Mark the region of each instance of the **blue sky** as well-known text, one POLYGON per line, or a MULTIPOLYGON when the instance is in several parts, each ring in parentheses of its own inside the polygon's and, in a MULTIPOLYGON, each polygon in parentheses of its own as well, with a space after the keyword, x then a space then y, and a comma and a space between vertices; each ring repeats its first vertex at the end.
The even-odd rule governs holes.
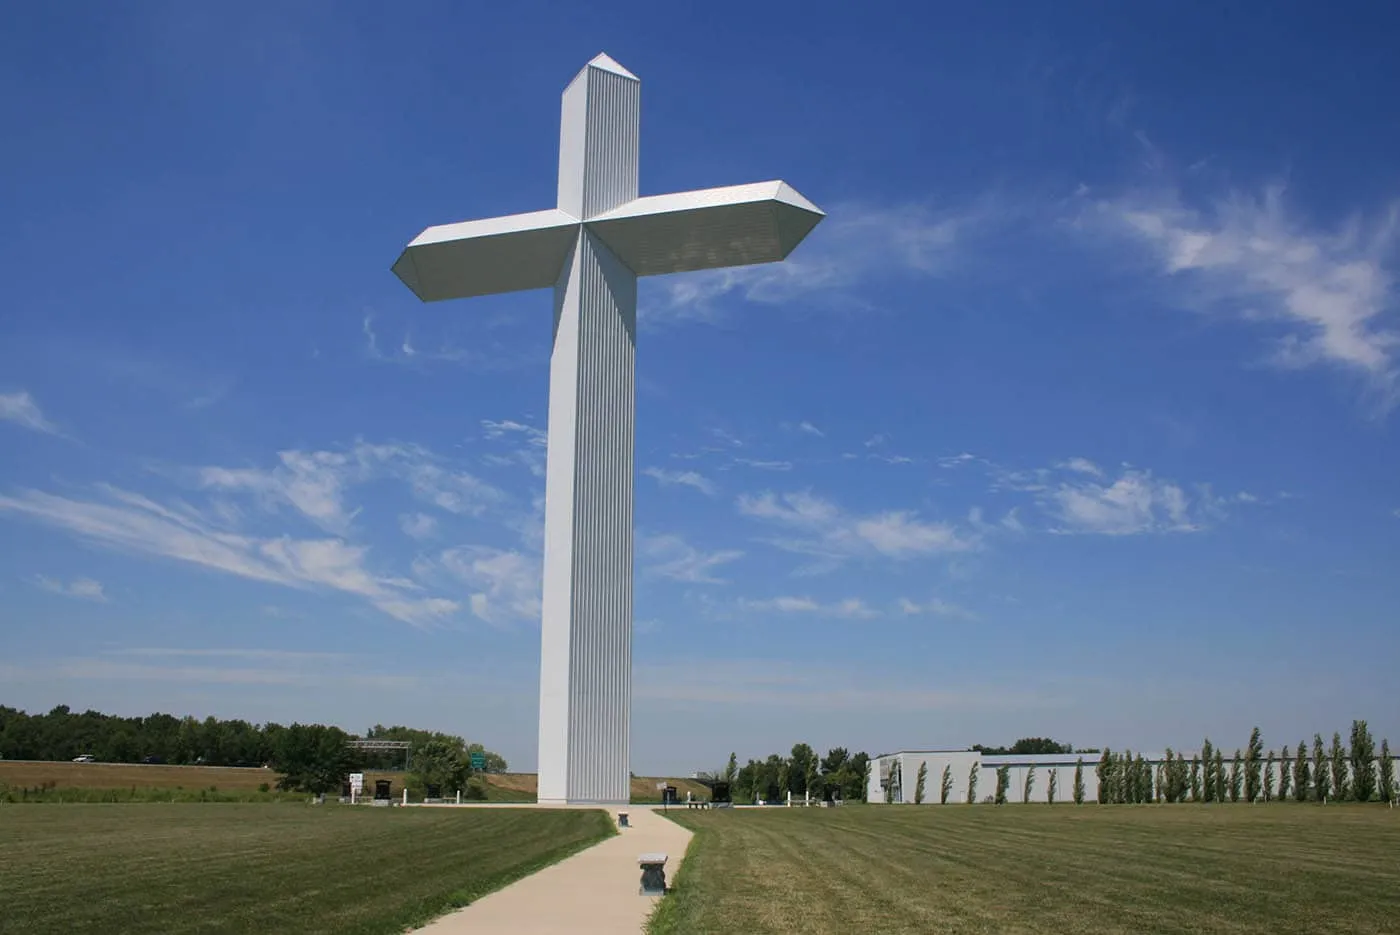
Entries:
POLYGON ((806 742, 870 749, 1008 742, 1023 734, 1138 748, 1243 742, 1255 722, 1274 746, 1366 716, 1379 733, 1400 731, 1391 646, 1400 599, 1400 321, 1394 287, 1400 178, 1393 12, 1312 13, 1189 5, 808 6, 799 17, 742 6, 505 5, 484 13, 453 4, 208 7, 17 9, 0 39, 0 256, 0 703, 367 724, 401 722, 464 733, 534 767, 540 547, 550 303, 544 291, 423 307, 387 269, 424 226, 553 206, 560 91, 587 59, 604 50, 643 79, 643 195, 783 177, 830 215, 784 265, 644 280, 638 360, 638 577, 633 762, 637 772, 686 771, 806 742))

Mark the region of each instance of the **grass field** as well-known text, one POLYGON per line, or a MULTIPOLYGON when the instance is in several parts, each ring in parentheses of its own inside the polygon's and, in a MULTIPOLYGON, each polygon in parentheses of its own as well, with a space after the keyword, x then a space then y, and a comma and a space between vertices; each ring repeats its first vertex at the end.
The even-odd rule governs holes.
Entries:
POLYGON ((147 933, 393 933, 459 906, 613 833, 603 811, 403 809, 337 806, 216 804, 136 805, 0 806, 0 932, 30 935, 96 932, 147 933))
MULTIPOLYGON (((222 793, 255 793, 264 783, 275 789, 278 777, 274 771, 255 768, 22 761, 0 761, 0 788, 39 788, 47 785, 60 789, 215 789, 222 793)), ((535 801, 537 780, 535 773, 487 774, 487 798, 491 801, 535 801)), ((660 796, 656 788, 659 779, 634 777, 631 783, 631 794, 633 802, 660 802, 660 796)), ((709 798, 709 791, 701 784, 688 780, 665 780, 677 787, 681 800, 689 790, 698 798, 709 798)), ((368 771, 366 775, 366 788, 372 790, 375 778, 386 778, 393 782, 396 796, 402 788, 404 773, 368 771)))
POLYGON ((675 812, 670 817, 696 832, 674 888, 652 923, 652 935, 719 933, 951 933, 1268 933, 1392 933, 1400 931, 1400 812, 1373 806, 1215 806, 1067 807, 871 807, 675 812))

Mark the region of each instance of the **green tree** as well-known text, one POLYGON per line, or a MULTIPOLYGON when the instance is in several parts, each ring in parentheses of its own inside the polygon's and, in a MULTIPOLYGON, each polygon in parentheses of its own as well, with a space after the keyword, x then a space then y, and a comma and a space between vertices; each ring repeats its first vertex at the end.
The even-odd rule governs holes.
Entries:
POLYGON ((890 768, 885 786, 885 804, 893 804, 901 800, 900 783, 902 768, 900 760, 896 759, 890 768))
POLYGON ((1006 803, 1006 797, 1009 786, 1009 765, 999 766, 996 772, 996 787, 994 800, 994 804, 1001 805, 1006 803))
POLYGON ((1163 797, 1167 803, 1171 804, 1177 802, 1176 779, 1176 768, 1178 761, 1172 748, 1168 747, 1165 752, 1164 759, 1163 781, 1159 782, 1159 787, 1163 793, 1163 797))
POLYGON ((339 728, 320 725, 293 724, 280 736, 280 748, 274 752, 274 766, 283 774, 278 783, 279 788, 316 794, 326 793, 338 789, 352 766, 352 755, 346 743, 347 735, 339 728))
POLYGON ((1202 801, 1202 784, 1201 761, 1199 756, 1192 757, 1189 780, 1191 799, 1193 803, 1198 803, 1202 801))
POLYGON ((1113 801, 1114 771, 1114 760, 1110 749, 1105 748, 1096 767, 1096 776, 1098 783, 1097 799, 1100 804, 1107 804, 1113 801))
POLYGON ((736 752, 731 752, 724 774, 724 780, 730 787, 733 791, 739 770, 736 752))
POLYGON ((815 752, 811 746, 805 743, 797 743, 791 748, 789 778, 786 789, 791 791, 794 796, 803 796, 807 791, 807 781, 817 764, 817 758, 815 752))
POLYGON ((1217 783, 1216 784, 1214 749, 1210 739, 1206 738, 1203 742, 1201 756, 1204 764, 1203 777, 1203 796, 1202 801, 1209 803, 1216 801, 1217 783))
POLYGON ((976 803, 976 793, 980 770, 980 764, 974 760, 970 767, 968 781, 967 804, 971 805, 976 803))
POLYGON ((1047 786, 1047 804, 1054 804, 1057 792, 1058 782, 1058 767, 1052 766, 1049 770, 1047 786))
POLYGON ((1153 799, 1153 782, 1152 771, 1143 754, 1137 753, 1134 771, 1136 778, 1136 800, 1138 804, 1150 804, 1153 799))
POLYGON ((1261 769, 1261 760, 1263 752, 1260 730, 1256 725, 1252 730, 1244 757, 1244 794, 1246 802, 1252 803, 1258 798, 1261 791, 1260 773, 1261 769))
POLYGON ((872 767, 868 754, 862 751, 853 756, 849 765, 854 795, 847 795, 847 787, 843 787, 843 798, 864 802, 867 800, 869 785, 870 774, 872 767))
POLYGON ((1328 755, 1331 774, 1331 786, 1335 799, 1343 801, 1349 798, 1350 791, 1348 777, 1348 761, 1346 749, 1342 745, 1339 731, 1334 733, 1328 755))
POLYGON ((1374 742, 1365 720, 1354 720, 1351 731, 1349 759, 1350 759, 1352 796, 1357 802, 1369 802, 1375 794, 1376 788, 1375 757, 1374 742))
POLYGON ((1382 739, 1380 758, 1379 792, 1381 800, 1388 803, 1394 801, 1396 797, 1396 786, 1394 765, 1388 744, 1388 739, 1382 739))
POLYGON ((1291 777, 1292 759, 1289 748, 1286 744, 1282 750, 1279 762, 1278 781, 1279 790, 1278 796, 1281 801, 1286 801, 1289 796, 1291 785, 1291 777))
POLYGON ((1083 771, 1084 762, 1082 757, 1079 757, 1076 762, 1076 766, 1072 786, 1072 797, 1074 804, 1079 805, 1083 804, 1085 797, 1085 787, 1083 771))
POLYGON ((1270 748, 1265 759, 1262 783, 1262 796, 1265 803, 1269 802, 1274 798, 1275 766, 1276 761, 1274 751, 1270 748))
POLYGON ((1312 753, 1313 753, 1311 772, 1316 801, 1323 802, 1328 800, 1331 790, 1328 760, 1323 741, 1320 734, 1315 734, 1312 753))
POLYGON ((1215 751, 1214 767, 1215 785, 1214 795, 1216 801, 1223 803, 1227 796, 1227 774, 1222 749, 1217 747, 1215 751))
POLYGON ((940 804, 947 804, 953 787, 953 781, 951 767, 950 763, 943 768, 940 783, 940 804))
POLYGON ((927 763, 925 760, 920 765, 916 778, 915 804, 923 804, 925 793, 928 770, 927 763))
POLYGON ((1036 767, 1032 764, 1027 770, 1023 784, 1022 797, 1023 804, 1028 804, 1032 793, 1035 781, 1036 767))
POLYGON ((1231 766, 1229 776, 1229 794, 1231 802, 1239 803, 1243 776, 1242 769, 1242 757, 1241 752, 1237 747, 1231 766))
POLYGON ((1300 740, 1296 749, 1293 773, 1293 791, 1295 802, 1305 802, 1309 800, 1312 785, 1307 754, 1307 747, 1305 741, 1300 740))
POLYGON ((429 740, 414 751, 411 779, 426 792, 426 786, 436 786, 442 792, 450 793, 465 789, 471 771, 469 755, 460 738, 440 738, 429 740))

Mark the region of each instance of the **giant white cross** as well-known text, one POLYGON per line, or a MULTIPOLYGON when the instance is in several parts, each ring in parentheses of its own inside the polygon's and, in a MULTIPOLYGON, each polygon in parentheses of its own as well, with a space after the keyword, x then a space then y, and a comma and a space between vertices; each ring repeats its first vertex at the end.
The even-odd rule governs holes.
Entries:
POLYGON ((825 215, 782 180, 638 198, 640 81, 611 58, 600 53, 563 91, 556 209, 430 227, 411 242, 392 268, 423 302, 548 287, 554 288, 554 327, 549 389, 539 722, 538 798, 541 802, 616 803, 628 802, 633 598, 636 277, 783 260, 825 215))

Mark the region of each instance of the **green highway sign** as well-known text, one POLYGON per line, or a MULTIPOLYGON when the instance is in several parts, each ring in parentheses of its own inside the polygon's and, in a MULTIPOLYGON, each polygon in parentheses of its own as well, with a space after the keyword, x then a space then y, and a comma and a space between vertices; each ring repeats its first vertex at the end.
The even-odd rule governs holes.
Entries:
POLYGON ((472 768, 478 770, 485 769, 486 765, 486 758, 484 752, 471 752, 470 757, 470 764, 472 768))

